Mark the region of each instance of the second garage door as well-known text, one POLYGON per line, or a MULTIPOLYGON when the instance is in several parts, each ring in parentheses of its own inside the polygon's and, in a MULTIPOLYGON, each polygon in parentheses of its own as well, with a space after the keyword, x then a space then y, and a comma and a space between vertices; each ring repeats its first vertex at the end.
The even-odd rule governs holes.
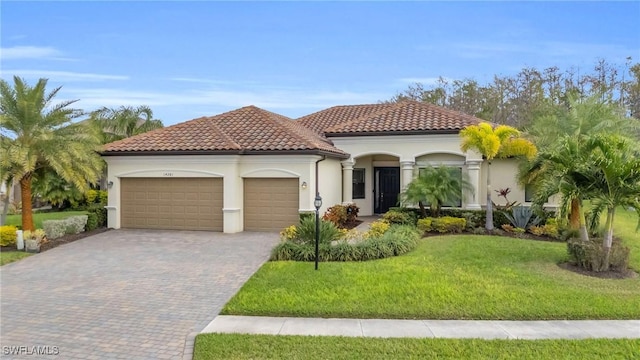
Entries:
POLYGON ((247 231, 279 231, 288 226, 297 224, 299 220, 299 201, 298 178, 244 178, 244 229, 247 231))
POLYGON ((126 228, 198 230, 223 231, 223 180, 219 178, 121 178, 121 227, 126 228))

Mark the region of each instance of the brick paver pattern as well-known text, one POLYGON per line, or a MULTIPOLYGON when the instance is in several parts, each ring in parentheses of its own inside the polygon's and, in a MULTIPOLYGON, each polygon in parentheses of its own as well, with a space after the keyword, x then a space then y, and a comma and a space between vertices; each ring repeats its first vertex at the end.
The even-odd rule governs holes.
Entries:
POLYGON ((0 267, 0 340, 2 347, 0 357, 34 359, 182 359, 183 351, 187 357, 191 349, 185 350, 185 341, 188 335, 202 330, 219 312, 223 306, 267 259, 271 248, 278 240, 278 234, 254 233, 225 234, 209 232, 142 230, 110 230, 0 267), (27 346, 29 351, 34 346, 58 347, 59 356, 6 355, 6 346, 27 346))

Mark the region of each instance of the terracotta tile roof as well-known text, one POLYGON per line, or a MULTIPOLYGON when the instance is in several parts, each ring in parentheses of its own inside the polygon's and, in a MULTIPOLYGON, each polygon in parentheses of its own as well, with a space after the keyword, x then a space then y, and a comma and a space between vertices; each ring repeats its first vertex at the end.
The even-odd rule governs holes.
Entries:
POLYGON ((410 133, 451 132, 456 132, 469 125, 475 125, 482 121, 478 118, 431 104, 408 100, 395 103, 345 106, 332 108, 303 117, 298 119, 310 128, 319 129, 328 137, 337 136, 376 135, 410 133))
POLYGON ((344 152, 332 146, 331 142, 287 117, 252 106, 249 106, 214 116, 199 118, 104 145, 103 154, 110 155, 121 153, 157 152, 161 153, 174 152, 186 153, 193 152, 205 152, 245 154, 252 154, 282 152, 324 153, 341 157, 347 156, 344 152))
POLYGON ((385 103, 383 104, 351 105, 335 106, 297 119, 296 121, 320 134, 324 134, 325 129, 328 129, 339 124, 368 116, 372 114, 386 110, 396 104, 392 103, 385 103))

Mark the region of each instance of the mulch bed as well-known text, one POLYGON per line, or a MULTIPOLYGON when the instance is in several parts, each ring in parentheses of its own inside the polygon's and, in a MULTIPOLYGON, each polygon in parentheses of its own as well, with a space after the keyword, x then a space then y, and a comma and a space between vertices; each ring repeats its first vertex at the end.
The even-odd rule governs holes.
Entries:
POLYGON ((569 263, 561 263, 557 265, 563 269, 587 276, 600 278, 605 279, 623 279, 634 278, 638 277, 638 273, 635 272, 629 269, 624 272, 615 271, 609 270, 611 271, 598 272, 590 271, 573 264, 569 263))
POLYGON ((352 222, 346 223, 342 227, 343 229, 350 230, 357 227, 359 225, 364 222, 361 220, 357 220, 357 219, 352 222))
MULTIPOLYGON (((40 252, 46 251, 52 249, 61 245, 73 242, 84 238, 90 236, 105 232, 111 229, 106 228, 100 228, 87 232, 82 232, 78 234, 69 234, 54 240, 49 240, 41 245, 40 252)), ((0 251, 5 252, 18 251, 14 245, 12 246, 0 247, 0 251)))
POLYGON ((54 240, 50 240, 40 246, 40 252, 46 251, 64 244, 70 243, 84 238, 90 236, 105 232, 111 229, 107 228, 100 228, 87 232, 82 232, 78 234, 69 234, 54 240))

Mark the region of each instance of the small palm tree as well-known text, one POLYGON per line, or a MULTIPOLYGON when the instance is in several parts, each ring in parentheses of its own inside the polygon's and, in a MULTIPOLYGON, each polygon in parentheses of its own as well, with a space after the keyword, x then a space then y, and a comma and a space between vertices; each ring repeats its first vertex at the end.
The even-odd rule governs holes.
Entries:
POLYGON ((47 79, 41 79, 32 88, 16 75, 13 86, 0 79, 0 130, 3 134, 0 138, 0 168, 4 171, 0 175, 0 182, 12 178, 19 180, 23 202, 22 215, 22 226, 24 230, 34 230, 31 201, 32 195, 31 189, 33 173, 44 168, 50 169, 82 191, 88 190, 89 184, 96 181, 100 175, 103 163, 97 152, 100 145, 100 134, 89 126, 71 121, 82 115, 81 111, 67 107, 75 102, 75 100, 52 104, 53 99, 61 88, 59 87, 46 94, 47 79))
MULTIPOLYGON (((606 256, 604 264, 609 265, 609 256, 613 238, 613 227, 616 207, 621 206, 632 208, 640 215, 640 150, 636 141, 617 135, 596 135, 587 140, 586 149, 591 155, 593 169, 585 174, 588 179, 590 189, 593 195, 592 201, 595 211, 599 213, 601 209, 607 209, 607 215, 603 245, 606 251, 606 256)), ((638 226, 640 229, 640 217, 638 226)))
POLYGON ((468 126, 459 132, 462 139, 461 146, 462 151, 466 152, 470 150, 474 150, 481 154, 488 161, 487 174, 487 189, 486 194, 487 198, 486 225, 486 230, 493 230, 493 209, 491 197, 490 167, 492 159, 499 158, 504 158, 520 156, 525 156, 528 158, 533 158, 537 152, 535 145, 526 139, 522 138, 520 132, 516 129, 512 127, 504 125, 500 125, 494 128, 491 124, 483 122, 477 125, 468 126))
POLYGON ((438 217, 443 204, 456 202, 460 200, 462 195, 462 191, 473 191, 473 186, 468 180, 459 176, 452 171, 454 169, 443 166, 434 167, 428 166, 420 170, 419 174, 407 187, 402 194, 401 197, 403 204, 418 204, 420 208, 422 216, 426 217, 425 203, 429 204, 432 217, 438 217))
POLYGON ((146 105, 135 107, 128 107, 122 106, 116 109, 104 107, 91 113, 91 119, 104 133, 104 144, 133 136, 156 129, 164 127, 162 121, 153 118, 152 110, 146 105))

